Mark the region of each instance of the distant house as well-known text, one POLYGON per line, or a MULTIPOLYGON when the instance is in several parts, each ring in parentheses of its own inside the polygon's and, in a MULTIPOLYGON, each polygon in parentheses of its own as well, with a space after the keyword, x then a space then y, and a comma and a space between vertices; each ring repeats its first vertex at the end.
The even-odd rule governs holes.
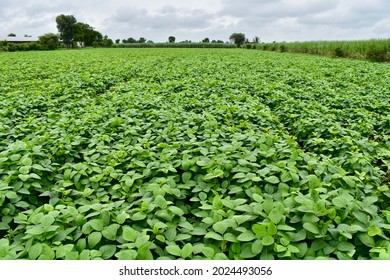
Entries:
POLYGON ((0 37, 0 41, 6 41, 11 43, 18 44, 27 43, 38 42, 39 39, 35 37, 14 37, 8 36, 10 37, 0 37))

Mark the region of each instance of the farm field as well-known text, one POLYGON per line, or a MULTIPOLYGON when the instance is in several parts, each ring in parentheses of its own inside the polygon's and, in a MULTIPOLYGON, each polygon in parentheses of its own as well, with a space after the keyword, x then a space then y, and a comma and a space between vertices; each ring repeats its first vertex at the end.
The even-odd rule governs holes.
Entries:
POLYGON ((0 53, 0 259, 337 259, 390 259, 390 64, 283 53, 264 52, 241 49, 91 49, 73 51, 0 53))

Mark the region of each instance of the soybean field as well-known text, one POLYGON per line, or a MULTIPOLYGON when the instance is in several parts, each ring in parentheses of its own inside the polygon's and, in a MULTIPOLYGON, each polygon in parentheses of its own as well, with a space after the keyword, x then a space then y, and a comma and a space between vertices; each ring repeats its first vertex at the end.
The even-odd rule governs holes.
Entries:
POLYGON ((0 259, 81 260, 119 259, 123 260, 204 259, 234 260, 285 259, 390 259, 390 64, 324 57, 235 49, 88 49, 42 52, 0 53, 0 259))

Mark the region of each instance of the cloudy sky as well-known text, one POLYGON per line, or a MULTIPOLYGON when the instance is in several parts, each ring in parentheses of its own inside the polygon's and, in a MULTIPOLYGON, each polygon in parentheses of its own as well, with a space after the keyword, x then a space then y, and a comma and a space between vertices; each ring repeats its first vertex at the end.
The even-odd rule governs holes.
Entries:
POLYGON ((74 15, 78 21, 90 24, 97 30, 113 39, 122 39, 132 37, 136 39, 141 37, 158 42, 165 42, 170 35, 176 36, 177 41, 191 40, 199 41, 206 37, 217 40, 227 41, 231 32, 244 32, 249 40, 258 35, 264 42, 281 41, 324 40, 386 38, 390 38, 390 1, 386 0, 141 0, 0 0, 0 38, 10 33, 14 33, 19 36, 29 35, 37 36, 50 32, 57 32, 55 20, 56 16, 60 14, 74 15))

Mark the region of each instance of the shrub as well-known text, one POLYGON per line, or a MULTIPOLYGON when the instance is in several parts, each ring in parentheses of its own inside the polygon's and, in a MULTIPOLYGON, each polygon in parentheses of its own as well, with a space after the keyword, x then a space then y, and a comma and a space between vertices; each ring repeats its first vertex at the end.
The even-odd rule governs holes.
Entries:
POLYGON ((279 46, 279 51, 282 52, 286 52, 287 50, 287 46, 283 44, 279 46))
POLYGON ((344 57, 345 55, 343 49, 342 50, 341 46, 337 46, 334 50, 334 56, 337 57, 344 57))

